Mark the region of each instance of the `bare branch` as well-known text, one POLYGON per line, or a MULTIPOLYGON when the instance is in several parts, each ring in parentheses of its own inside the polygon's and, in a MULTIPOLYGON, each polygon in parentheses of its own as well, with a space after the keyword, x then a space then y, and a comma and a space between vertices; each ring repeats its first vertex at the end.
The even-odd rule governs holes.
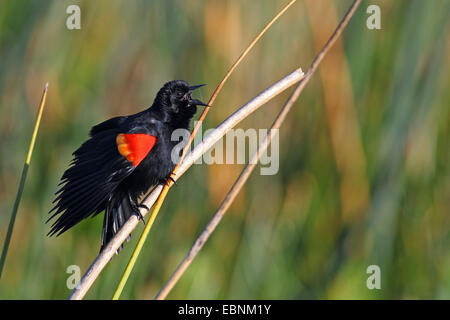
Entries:
POLYGON ((355 0, 338 26, 328 41, 313 61, 304 78, 297 86, 283 107, 272 125, 269 133, 260 145, 249 162, 233 185, 220 206, 193 245, 187 254, 158 294, 154 299, 165 299, 180 278, 209 238, 240 191, 245 184, 248 178, 256 166, 261 156, 267 148, 276 132, 285 120, 288 113, 298 98, 325 55, 332 46, 353 15, 361 0, 355 0))
MULTIPOLYGON (((200 157, 219 140, 232 128, 273 98, 302 79, 304 75, 300 67, 286 76, 259 94, 236 111, 231 115, 213 131, 205 137, 201 143, 194 147, 191 153, 187 155, 180 166, 176 176, 176 180, 190 168, 196 159, 200 157)), ((104 249, 96 258, 87 271, 76 288, 72 292, 68 299, 82 299, 85 295, 103 269, 113 256, 117 250, 139 223, 139 219, 135 216, 131 216, 128 220, 104 249)), ((156 200, 163 187, 159 185, 141 202, 150 208, 156 200)), ((147 210, 141 208, 141 213, 144 217, 147 214, 147 210)))

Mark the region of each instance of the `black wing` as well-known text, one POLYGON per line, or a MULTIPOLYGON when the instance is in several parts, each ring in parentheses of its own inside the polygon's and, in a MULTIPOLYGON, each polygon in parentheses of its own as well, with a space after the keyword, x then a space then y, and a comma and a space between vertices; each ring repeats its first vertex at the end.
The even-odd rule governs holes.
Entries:
POLYGON ((111 193, 123 179, 124 179, 136 168, 120 154, 117 149, 116 138, 121 131, 120 126, 124 117, 117 117, 106 121, 92 128, 91 133, 91 138, 84 143, 73 153, 74 157, 69 168, 64 173, 59 185, 63 185, 56 193, 57 197, 53 202, 56 206, 49 212, 53 215, 46 222, 59 215, 52 225, 49 235, 59 235, 67 230, 87 217, 96 215, 105 209, 105 202, 111 193))

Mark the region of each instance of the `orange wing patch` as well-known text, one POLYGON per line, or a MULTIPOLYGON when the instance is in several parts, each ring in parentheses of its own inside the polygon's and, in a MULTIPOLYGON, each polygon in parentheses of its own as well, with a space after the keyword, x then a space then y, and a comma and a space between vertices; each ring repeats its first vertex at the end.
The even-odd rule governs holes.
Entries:
POLYGON ((119 153, 123 156, 129 161, 136 167, 138 166, 140 162, 144 159, 156 143, 156 137, 146 134, 118 134, 116 140, 117 145, 119 153))

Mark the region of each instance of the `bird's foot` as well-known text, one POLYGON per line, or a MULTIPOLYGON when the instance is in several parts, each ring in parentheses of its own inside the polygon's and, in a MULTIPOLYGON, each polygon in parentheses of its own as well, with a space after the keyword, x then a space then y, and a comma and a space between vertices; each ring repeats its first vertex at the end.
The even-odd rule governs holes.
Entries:
POLYGON ((177 185, 177 183, 175 179, 173 178, 175 178, 175 174, 171 174, 167 179, 167 181, 171 181, 173 184, 177 185))
POLYGON ((149 208, 144 204, 138 204, 132 201, 131 204, 132 209, 135 214, 138 218, 140 220, 145 224, 145 221, 143 216, 140 211, 140 208, 143 208, 147 210, 148 212, 149 208))
POLYGON ((147 210, 148 212, 149 209, 147 205, 146 207, 146 205, 141 203, 141 204, 138 205, 138 208, 143 208, 147 210))
POLYGON ((167 184, 169 186, 172 184, 170 183, 177 185, 177 183, 175 179, 173 178, 175 178, 175 174, 171 173, 168 177, 161 179, 161 184, 167 184))
POLYGON ((143 216, 140 211, 140 208, 143 208, 147 210, 148 212, 149 208, 146 205, 141 203, 139 205, 137 201, 137 199, 129 194, 128 195, 129 202, 134 213, 138 218, 140 220, 145 224, 145 220, 144 220, 143 216))

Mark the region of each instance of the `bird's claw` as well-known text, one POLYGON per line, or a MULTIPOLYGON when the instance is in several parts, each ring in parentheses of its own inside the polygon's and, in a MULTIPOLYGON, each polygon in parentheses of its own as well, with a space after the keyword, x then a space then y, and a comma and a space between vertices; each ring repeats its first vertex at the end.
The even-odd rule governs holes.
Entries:
POLYGON ((145 221, 143 216, 138 209, 138 219, 142 221, 145 226, 145 221))
POLYGON ((135 213, 139 220, 141 220, 144 224, 145 226, 145 222, 144 218, 139 209, 142 208, 149 210, 149 209, 146 205, 142 204, 137 204, 139 205, 134 205, 133 208, 134 213, 135 213))
POLYGON ((172 173, 167 179, 168 183, 170 181, 172 181, 173 184, 177 185, 177 183, 175 179, 174 180, 175 174, 172 173))
POLYGON ((174 180, 175 174, 171 173, 167 178, 163 179, 161 179, 161 184, 164 184, 170 186, 170 182, 171 182, 176 185, 177 185, 177 183, 175 179, 174 180))
POLYGON ((138 208, 143 208, 147 210, 148 212, 149 209, 147 205, 146 207, 146 205, 141 203, 141 204, 138 205, 138 208))

